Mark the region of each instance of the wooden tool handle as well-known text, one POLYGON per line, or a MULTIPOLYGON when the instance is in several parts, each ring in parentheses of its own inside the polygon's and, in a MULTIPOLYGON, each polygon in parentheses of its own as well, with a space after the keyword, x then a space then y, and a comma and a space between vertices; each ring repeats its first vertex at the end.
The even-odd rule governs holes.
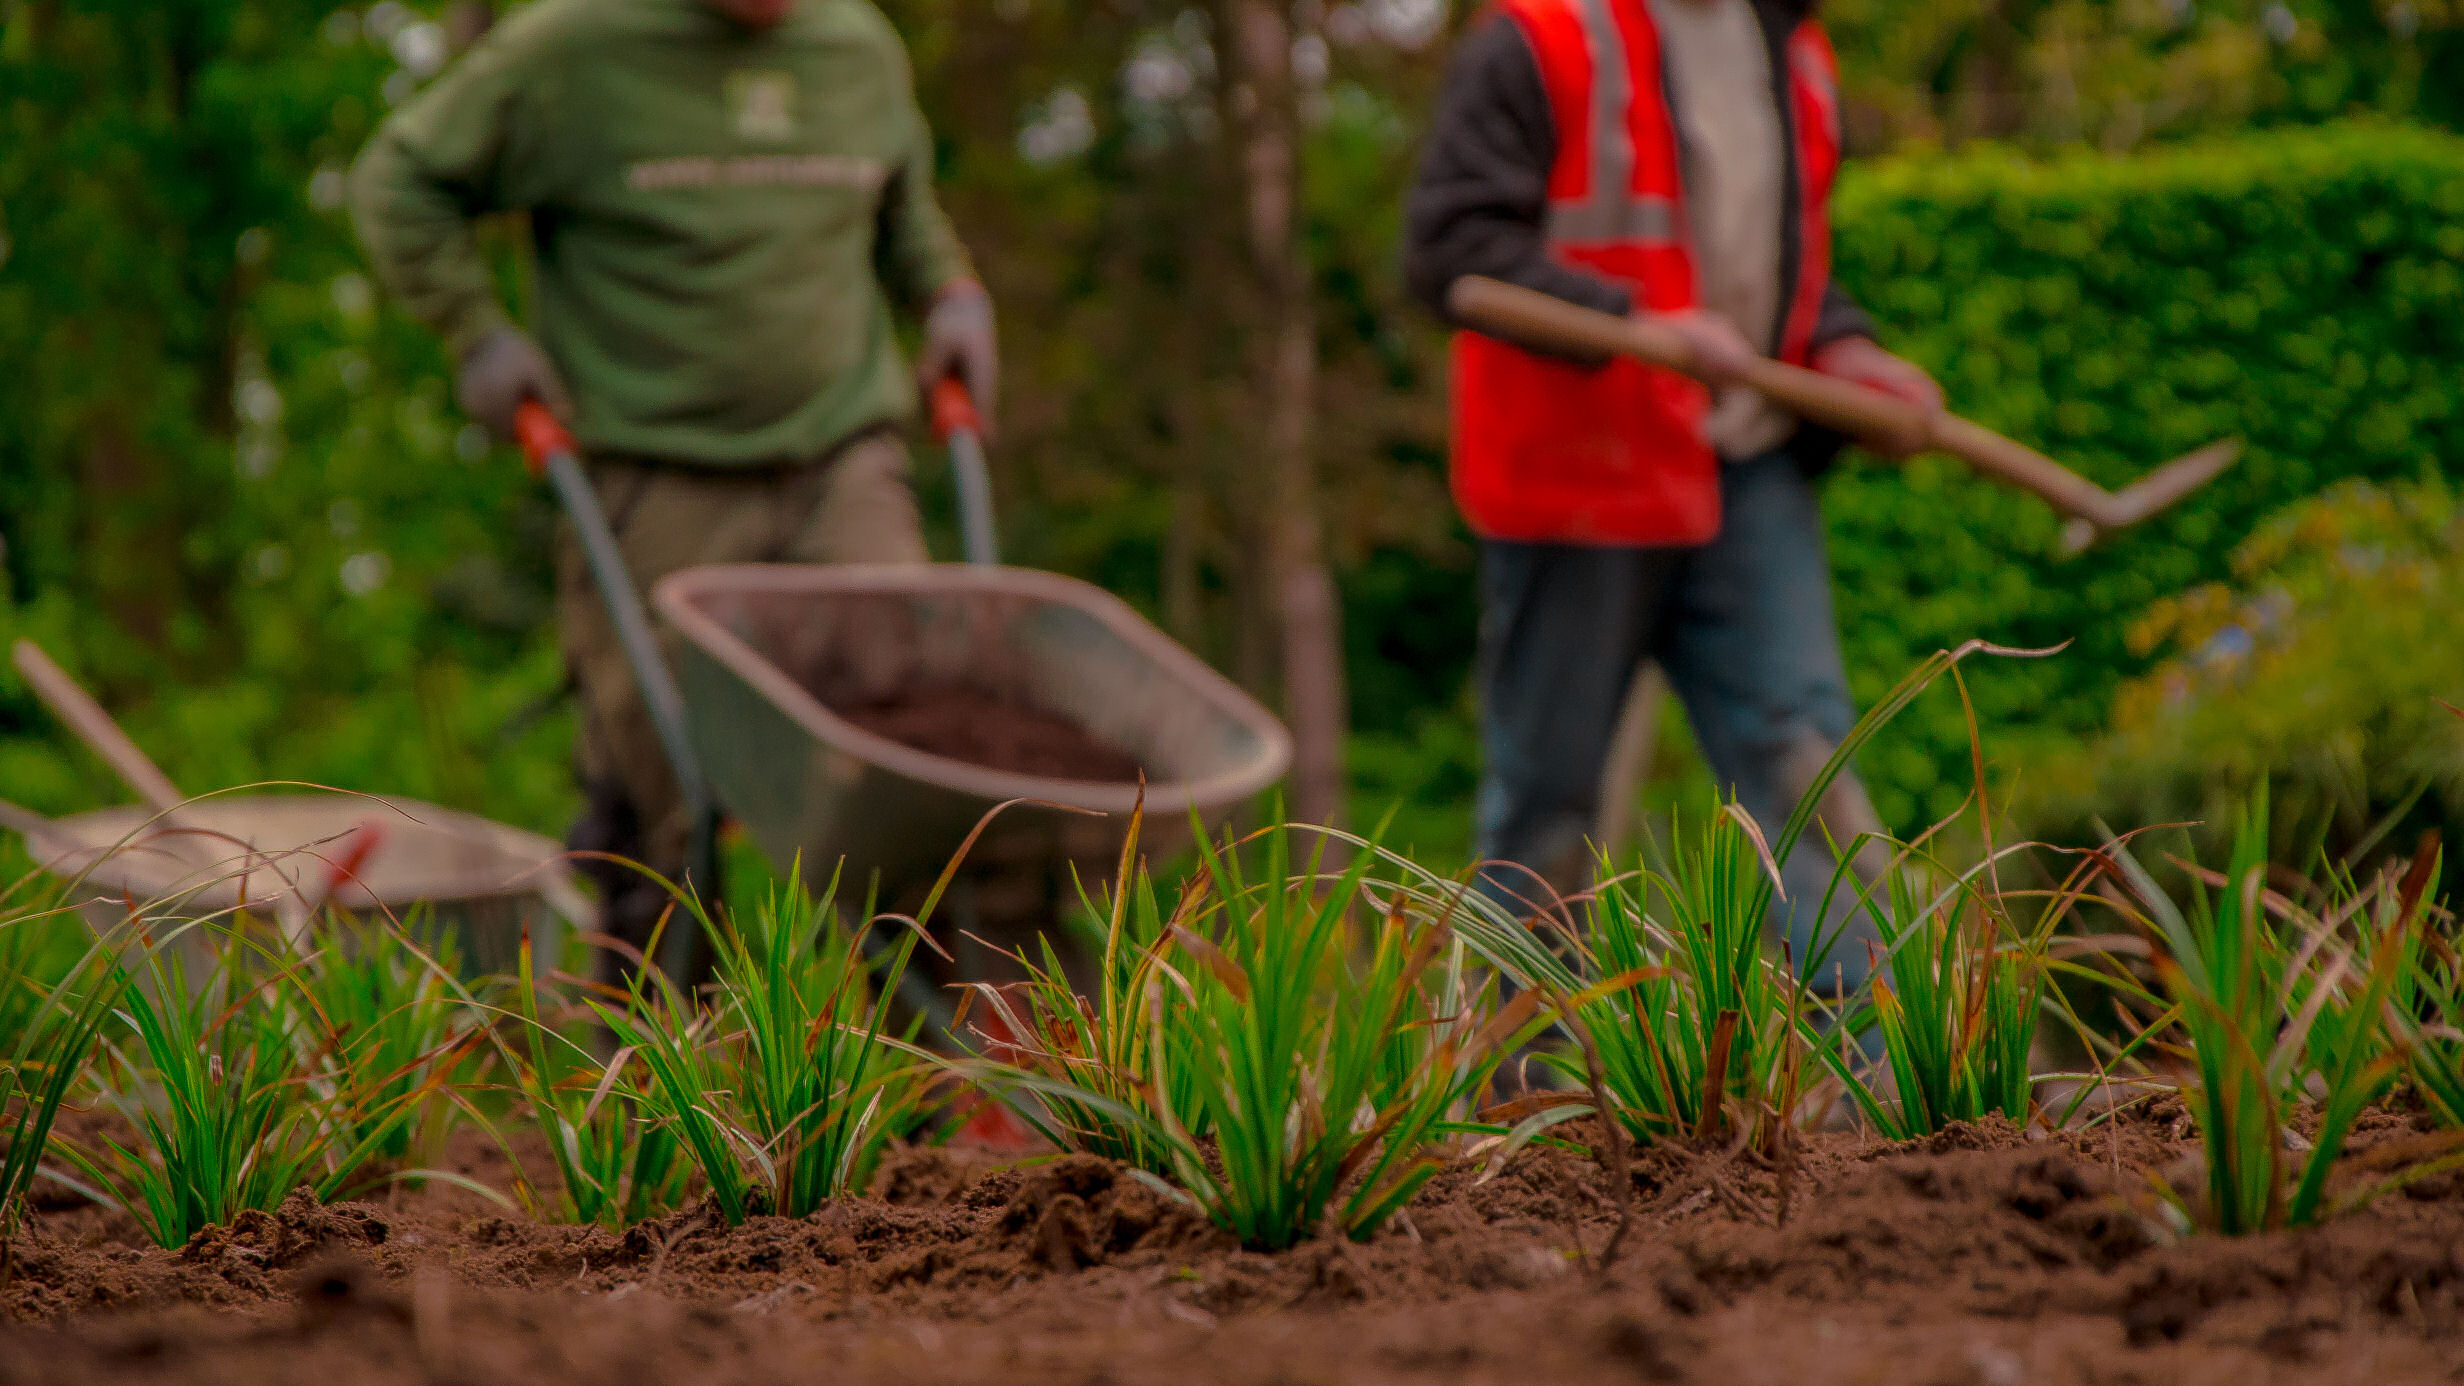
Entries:
POLYGON ((1945 446, 1924 413, 1898 398, 1856 383, 1758 356, 1745 372, 1741 381, 1795 415, 1855 438, 1887 444, 1912 443, 1921 448, 1945 446))
MULTIPOLYGON (((2065 514, 2103 528, 2131 522, 2118 511, 2113 495, 2036 451, 1972 422, 1945 414, 1929 418, 1907 402, 1858 384, 1765 358, 1757 358, 1740 381, 1802 418, 1866 441, 1950 452, 1985 473, 2036 494, 2065 514)), ((1448 293, 1448 306, 1460 323, 1520 344, 1561 354, 1588 356, 1622 355, 1691 375, 1697 367, 1693 351, 1681 336, 1644 318, 1622 318, 1478 275, 1458 278, 1448 293)))
MULTIPOLYGON (((1458 320, 1483 332, 1555 354, 1582 357, 1625 356, 1688 375, 1699 374, 1695 351, 1683 335, 1647 317, 1619 317, 1517 286, 1479 276, 1463 276, 1449 289, 1449 307, 1458 320)), ((1756 358, 1740 381, 1803 417, 1861 438, 1905 438, 1919 433, 1923 418, 1908 404, 1865 387, 1765 358, 1756 358)))
POLYGON ((1455 281, 1448 293, 1448 306, 1456 321, 1515 344, 1566 356, 1606 358, 1624 355, 1688 375, 1696 369, 1693 350, 1681 335, 1647 319, 1620 317, 1482 276, 1462 276, 1455 281))
POLYGON ((16 667, 46 706, 117 773, 154 811, 168 813, 178 808, 185 799, 177 787, 88 694, 37 645, 22 637, 13 646, 12 657, 16 667))

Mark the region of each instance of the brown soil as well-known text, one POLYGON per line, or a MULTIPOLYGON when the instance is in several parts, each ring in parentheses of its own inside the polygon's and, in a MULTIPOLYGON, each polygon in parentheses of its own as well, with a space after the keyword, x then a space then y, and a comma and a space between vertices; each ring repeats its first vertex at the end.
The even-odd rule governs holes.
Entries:
MULTIPOLYGON (((2227 1383, 2464 1381, 2464 1184, 2429 1182, 2320 1229, 2237 1240, 2174 1237, 2148 1211, 2149 1172, 2171 1170, 2186 1153, 2178 1110, 2135 1116, 2093 1134, 2044 1138, 1995 1124, 1899 1146, 1823 1137, 1783 1175, 1745 1154, 1670 1146, 1637 1157, 1624 1253, 1603 1266, 1618 1204, 1591 1161, 1554 1150, 1520 1157, 1491 1179, 1468 1166, 1444 1173, 1393 1228, 1363 1246, 1319 1241, 1276 1256, 1245 1252, 1153 1187, 1085 1157, 1003 1167, 957 1152, 915 1152, 892 1161, 871 1198, 845 1201, 805 1220, 759 1219, 732 1232, 696 1209, 621 1233, 541 1225, 444 1186, 324 1209, 304 1197, 175 1251, 152 1250, 93 1207, 46 1207, 18 1243, 0 1317, 0 1382, 495 1383, 831 1382, 833 1386, 1170 1386, 1556 1382, 2227 1383)), ((459 1167, 501 1185, 505 1158, 471 1145, 459 1167)), ((2406 1118, 2377 1116, 2362 1142, 2406 1139, 2406 1118)))
POLYGON ((1142 771, 1137 758, 1100 740, 1068 718, 961 684, 936 684, 903 689, 894 697, 833 705, 832 710, 864 730, 927 753, 1003 771, 1058 779, 1092 782, 1135 782, 1142 771))

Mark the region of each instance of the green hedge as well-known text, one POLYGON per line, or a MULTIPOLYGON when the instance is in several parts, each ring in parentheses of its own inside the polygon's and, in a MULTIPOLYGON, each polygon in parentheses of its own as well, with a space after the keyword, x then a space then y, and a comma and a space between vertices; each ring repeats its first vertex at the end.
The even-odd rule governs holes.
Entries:
MULTIPOLYGON (((1846 657, 1860 703, 1869 702, 1928 652, 1974 636, 2029 647, 2074 642, 2059 658, 1978 666, 1970 678, 1991 750, 2004 762, 2057 753, 2102 725, 2120 682, 2148 665, 2125 644, 2126 626, 2153 600, 2226 574, 2228 555, 2262 517, 2337 480, 2464 472, 2464 138, 2372 123, 2277 131, 2124 160, 2085 156, 2032 164, 2001 152, 1910 158, 1853 170, 1836 200, 1838 278, 1881 320, 1887 342, 1939 374, 1957 410, 2038 446, 2112 487, 2217 435, 2240 434, 2250 446, 2238 467, 2173 511, 2075 561, 2053 556, 2059 521, 2044 505, 1934 459, 1903 468, 1859 461, 1834 477, 1826 496, 1846 657)), ((1912 708, 1868 754, 1862 766, 1885 816, 1904 826, 1946 813, 1969 788, 1967 736, 1956 699, 1943 695, 1912 708)))

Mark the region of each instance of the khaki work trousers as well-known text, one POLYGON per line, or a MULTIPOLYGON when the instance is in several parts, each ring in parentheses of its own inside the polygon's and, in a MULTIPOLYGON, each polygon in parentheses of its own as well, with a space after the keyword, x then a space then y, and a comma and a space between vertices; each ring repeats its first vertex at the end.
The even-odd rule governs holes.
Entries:
MULTIPOLYGON (((928 561, 903 440, 886 430, 862 434, 816 464, 727 471, 614 460, 594 461, 587 467, 628 568, 644 597, 662 577, 684 568, 718 563, 922 563, 928 561)), ((683 868, 691 827, 665 754, 570 524, 560 529, 557 557, 557 606, 562 648, 578 692, 580 774, 599 828, 586 836, 579 826, 572 846, 631 856, 674 880, 683 868)), ((626 919, 610 919, 611 933, 630 934, 626 919)), ((661 632, 673 668, 675 637, 661 632)))

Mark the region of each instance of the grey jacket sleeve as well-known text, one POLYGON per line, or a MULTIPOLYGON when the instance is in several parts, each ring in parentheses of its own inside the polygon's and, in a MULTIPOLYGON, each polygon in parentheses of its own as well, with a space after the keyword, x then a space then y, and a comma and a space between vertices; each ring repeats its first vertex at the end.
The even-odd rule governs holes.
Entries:
POLYGON ((1826 285, 1823 301, 1818 310, 1810 345, 1817 350, 1831 342, 1850 337, 1861 336, 1873 339, 1877 334, 1874 320, 1833 280, 1826 285))
POLYGON ((1501 15, 1490 18, 1461 42, 1449 65, 1405 208, 1404 274, 1411 293, 1444 317, 1446 293, 1456 278, 1472 273, 1496 278, 1595 309, 1622 315, 1630 309, 1630 296, 1622 286, 1550 259, 1545 244, 1546 185, 1558 146, 1551 108, 1535 59, 1515 22, 1501 15))

